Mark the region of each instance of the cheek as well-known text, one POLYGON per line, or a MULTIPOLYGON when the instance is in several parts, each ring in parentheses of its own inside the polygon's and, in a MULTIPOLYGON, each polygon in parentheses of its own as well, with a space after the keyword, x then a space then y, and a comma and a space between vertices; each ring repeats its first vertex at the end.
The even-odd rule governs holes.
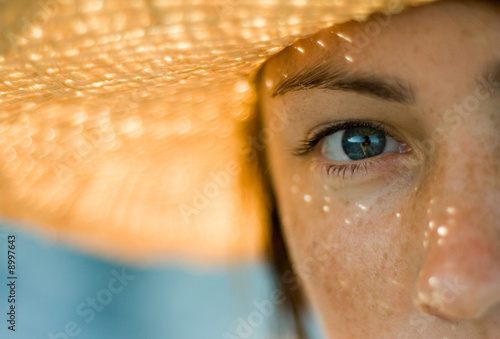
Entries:
MULTIPOLYGON (((316 186, 307 179, 312 177, 294 173, 288 185, 290 191, 283 197, 281 210, 285 233, 294 265, 302 280, 307 294, 327 323, 338 332, 341 327, 347 330, 377 328, 384 324, 388 327, 393 321, 379 321, 383 319, 395 319, 400 316, 397 310, 412 309, 411 294, 421 254, 421 240, 417 229, 412 227, 410 215, 414 215, 413 206, 414 196, 407 190, 403 190, 407 195, 404 203, 393 193, 390 201, 380 195, 367 195, 364 199, 354 198, 325 186, 316 186)), ((359 331, 358 336, 365 335, 359 331)))

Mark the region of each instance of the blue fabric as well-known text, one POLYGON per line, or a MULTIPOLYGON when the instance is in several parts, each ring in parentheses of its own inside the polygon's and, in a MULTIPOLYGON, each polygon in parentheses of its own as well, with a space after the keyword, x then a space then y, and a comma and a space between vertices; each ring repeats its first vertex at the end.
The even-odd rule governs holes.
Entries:
POLYGON ((108 339, 209 338, 220 339, 249 338, 279 338, 274 332, 279 331, 276 326, 278 306, 269 304, 274 289, 267 267, 261 263, 250 263, 237 267, 227 267, 205 270, 176 265, 158 265, 151 267, 124 266, 85 255, 59 245, 50 244, 36 237, 15 230, 14 226, 0 222, 0 338, 33 339, 51 338, 108 339), (8 329, 9 307, 8 299, 10 291, 7 265, 8 235, 16 235, 15 306, 16 317, 15 332, 8 329))

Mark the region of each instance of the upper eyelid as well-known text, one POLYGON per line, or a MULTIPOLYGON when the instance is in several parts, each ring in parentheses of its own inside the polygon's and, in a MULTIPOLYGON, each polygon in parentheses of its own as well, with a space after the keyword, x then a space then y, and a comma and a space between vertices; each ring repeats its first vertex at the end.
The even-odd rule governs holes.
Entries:
MULTIPOLYGON (((325 127, 316 133, 313 133, 312 137, 307 137, 300 141, 301 145, 293 150, 293 154, 297 156, 302 156, 308 154, 312 149, 315 146, 325 137, 342 130, 343 129, 338 129, 325 127)), ((312 133, 308 133, 309 136, 312 133)))

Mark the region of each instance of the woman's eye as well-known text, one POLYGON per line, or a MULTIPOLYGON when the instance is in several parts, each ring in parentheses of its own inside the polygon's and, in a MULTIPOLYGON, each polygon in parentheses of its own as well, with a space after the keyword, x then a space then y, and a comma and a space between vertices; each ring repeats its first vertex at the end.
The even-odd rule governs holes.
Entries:
POLYGON ((388 152, 401 153, 402 149, 405 145, 397 141, 379 129, 367 126, 355 126, 338 131, 333 133, 322 140, 320 147, 322 154, 328 158, 335 161, 351 161, 362 160, 388 152))

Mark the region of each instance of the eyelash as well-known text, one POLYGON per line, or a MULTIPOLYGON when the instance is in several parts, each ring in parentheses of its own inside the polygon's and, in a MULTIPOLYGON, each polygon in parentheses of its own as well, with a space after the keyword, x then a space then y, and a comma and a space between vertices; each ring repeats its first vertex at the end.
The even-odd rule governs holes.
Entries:
MULTIPOLYGON (((374 121, 360 120, 353 120, 330 124, 313 133, 310 137, 301 141, 299 146, 293 150, 293 154, 297 156, 304 156, 312 152, 314 149, 324 138, 329 136, 336 132, 346 129, 356 127, 369 127, 377 129, 392 137, 392 136, 382 124, 374 121)), ((346 174, 351 176, 362 170, 367 173, 371 167, 380 161, 369 158, 367 160, 353 161, 349 163, 318 163, 320 169, 326 173, 329 177, 335 175, 344 179, 346 174)))
POLYGON ((320 164, 320 169, 325 172, 329 176, 336 175, 344 179, 347 173, 352 176, 362 169, 366 172, 368 172, 369 164, 365 163, 363 164, 344 164, 340 165, 336 164, 320 164))

